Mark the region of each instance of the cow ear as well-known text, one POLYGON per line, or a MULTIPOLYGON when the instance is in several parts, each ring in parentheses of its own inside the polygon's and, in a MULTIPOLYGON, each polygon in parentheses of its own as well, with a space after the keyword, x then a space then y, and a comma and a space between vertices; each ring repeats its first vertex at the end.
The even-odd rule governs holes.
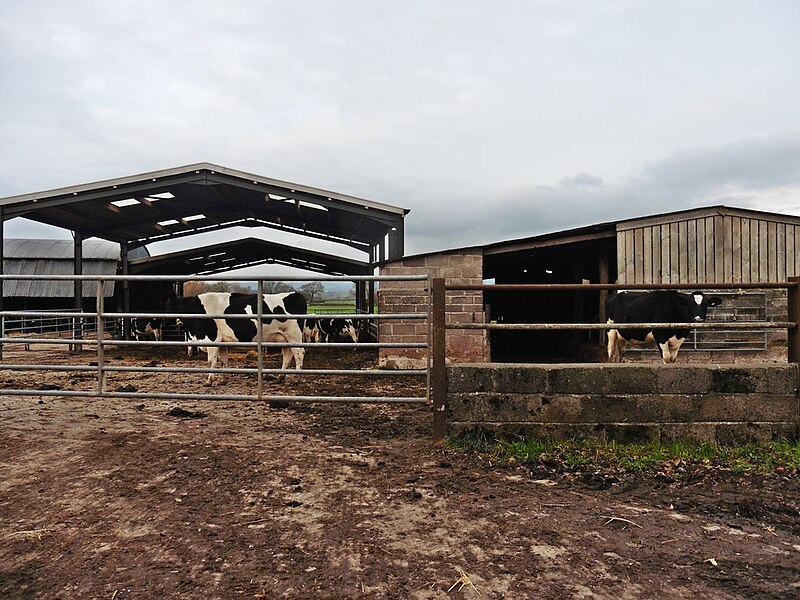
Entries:
POLYGON ((719 297, 712 297, 708 299, 708 305, 711 306, 716 306, 721 304, 723 300, 719 297))

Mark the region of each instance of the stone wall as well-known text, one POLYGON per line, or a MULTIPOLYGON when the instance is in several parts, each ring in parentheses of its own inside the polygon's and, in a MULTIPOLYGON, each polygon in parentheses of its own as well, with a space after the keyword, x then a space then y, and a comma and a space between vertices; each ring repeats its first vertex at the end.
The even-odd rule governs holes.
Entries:
POLYGON ((447 366, 447 418, 449 435, 480 428, 501 436, 525 435, 542 438, 605 438, 619 441, 678 440, 735 443, 782 438, 797 439, 800 427, 797 364, 732 366, 607 364, 603 365, 547 365, 488 364, 447 366))
MULTIPOLYGON (((436 278, 445 278, 448 284, 482 284, 483 260, 480 248, 473 251, 462 250, 408 258, 390 262, 381 267, 379 275, 430 275, 436 278)), ((409 281, 380 281, 378 293, 378 310, 380 314, 428 312, 428 297, 427 282, 409 281)), ((482 330, 447 330, 446 335, 446 352, 448 359, 457 362, 484 362, 488 360, 488 342, 486 332, 482 330)), ((446 323, 485 323, 482 292, 446 292, 446 323)), ((429 325, 428 320, 381 320, 379 324, 379 342, 426 343, 429 325)), ((385 368, 421 368, 426 366, 426 353, 424 349, 380 348, 379 365, 385 368)))

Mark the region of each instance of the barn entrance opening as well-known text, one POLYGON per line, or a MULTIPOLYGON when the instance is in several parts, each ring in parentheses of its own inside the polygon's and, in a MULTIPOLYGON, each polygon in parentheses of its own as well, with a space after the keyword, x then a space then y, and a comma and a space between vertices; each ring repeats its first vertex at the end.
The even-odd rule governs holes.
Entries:
MULTIPOLYGON (((498 284, 572 284, 608 282, 607 270, 603 266, 603 260, 616 260, 595 241, 545 248, 539 248, 485 259, 484 271, 498 284)), ((596 290, 513 291, 492 290, 484 293, 488 321, 499 323, 590 323, 600 321, 601 292, 596 290)), ((526 362, 547 363, 570 362, 597 362, 602 354, 600 332, 592 330, 574 331, 515 331, 493 330, 489 332, 491 362, 526 362)))

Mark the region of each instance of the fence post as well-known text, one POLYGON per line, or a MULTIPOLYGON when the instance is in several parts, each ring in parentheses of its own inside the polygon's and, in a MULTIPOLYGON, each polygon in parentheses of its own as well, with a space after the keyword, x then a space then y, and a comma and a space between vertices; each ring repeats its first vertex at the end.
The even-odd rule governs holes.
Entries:
POLYGON ((791 277, 787 279, 791 285, 787 288, 788 320, 796 325, 788 330, 787 343, 787 355, 789 363, 796 363, 800 362, 800 331, 798 327, 800 320, 800 289, 797 288, 800 283, 800 277, 791 277))
POLYGON ((261 403, 263 398, 263 372, 264 366, 263 343, 263 306, 264 302, 263 283, 263 279, 257 280, 257 306, 257 332, 256 336, 257 340, 257 390, 258 402, 261 403))
POLYGON ((104 320, 105 316, 104 311, 104 280, 98 278, 96 290, 96 324, 97 346, 97 368, 98 372, 97 395, 101 398, 104 394, 105 384, 105 374, 104 365, 105 361, 104 338, 105 333, 104 320))
POLYGON ((433 437, 435 443, 441 443, 445 437, 447 425, 446 418, 446 395, 447 391, 445 353, 446 336, 445 321, 445 280, 441 278, 433 278, 432 283, 432 360, 431 389, 433 409, 433 437))

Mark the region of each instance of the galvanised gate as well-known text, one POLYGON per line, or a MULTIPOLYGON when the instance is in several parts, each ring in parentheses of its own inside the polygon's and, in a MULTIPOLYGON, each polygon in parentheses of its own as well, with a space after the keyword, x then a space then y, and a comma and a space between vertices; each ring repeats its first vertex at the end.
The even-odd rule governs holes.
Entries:
MULTIPOLYGON (((30 348, 31 352, 17 353, 15 361, 0 360, 0 371, 19 372, 44 371, 91 375, 95 380, 94 389, 30 389, 5 387, 1 393, 11 396, 62 396, 137 399, 285 401, 291 402, 427 403, 431 401, 428 393, 409 397, 267 394, 264 390, 265 377, 290 374, 294 377, 322 378, 334 375, 368 378, 392 376, 425 378, 424 393, 429 389, 429 368, 408 370, 354 369, 307 369, 286 371, 265 367, 265 352, 272 348, 298 347, 296 343, 263 341, 260 337, 251 342, 198 342, 175 340, 156 342, 161 346, 174 348, 221 347, 255 350, 257 363, 255 367, 225 368, 161 366, 124 366, 112 364, 106 357, 110 349, 152 346, 153 342, 119 338, 119 332, 131 330, 128 326, 120 327, 122 321, 140 318, 182 318, 190 315, 161 312, 117 312, 106 308, 105 285, 109 281, 130 283, 136 281, 178 282, 189 281, 236 282, 243 278, 227 276, 202 277, 158 276, 72 276, 0 275, 3 280, 63 279, 95 288, 94 310, 66 309, 62 311, 0 311, 3 329, 0 339, 0 353, 11 345, 30 348), (206 393, 185 393, 178 390, 166 389, 155 392, 121 391, 107 386, 107 375, 113 373, 210 373, 256 375, 257 382, 252 394, 232 394, 213 389, 206 393), (76 360, 64 364, 41 364, 37 358, 36 348, 41 345, 57 345, 76 360), (94 352, 96 359, 87 365, 85 349, 94 352)), ((429 281, 425 276, 393 277, 340 276, 281 276, 280 281, 358 282, 407 281, 429 281)), ((365 324, 396 319, 430 322, 429 312, 394 314, 364 313, 335 314, 335 318, 348 319, 365 324)), ((421 350, 430 358, 430 339, 417 343, 367 341, 326 343, 327 348, 410 348, 421 350)), ((259 302, 259 312, 253 315, 207 314, 207 318, 244 319, 263 319, 259 302)), ((299 319, 331 318, 331 313, 322 314, 310 313, 292 316, 299 319)), ((256 283, 255 293, 262 294, 265 281, 277 280, 248 278, 256 283)), ((318 344, 304 341, 300 348, 320 348, 318 344)))

